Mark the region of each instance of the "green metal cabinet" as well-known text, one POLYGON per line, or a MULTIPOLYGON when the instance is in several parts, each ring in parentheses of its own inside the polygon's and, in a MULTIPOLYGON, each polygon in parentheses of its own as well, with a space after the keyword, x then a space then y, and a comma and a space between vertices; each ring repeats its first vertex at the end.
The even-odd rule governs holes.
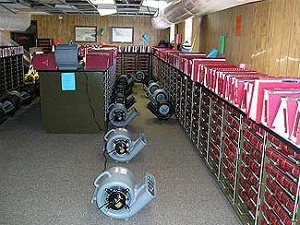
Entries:
POLYGON ((107 71, 42 71, 44 72, 39 72, 40 78, 41 111, 42 126, 45 131, 51 133, 95 133, 99 132, 99 129, 105 129, 105 118, 104 97, 105 93, 104 88, 104 82, 107 71), (71 73, 75 73, 75 90, 62 90, 62 82, 61 77, 63 72, 71 73))

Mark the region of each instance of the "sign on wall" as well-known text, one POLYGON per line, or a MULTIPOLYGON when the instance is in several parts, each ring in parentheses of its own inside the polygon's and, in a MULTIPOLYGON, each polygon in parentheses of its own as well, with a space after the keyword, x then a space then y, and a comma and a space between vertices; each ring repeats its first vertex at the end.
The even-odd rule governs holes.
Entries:
POLYGON ((120 43, 133 43, 134 29, 131 27, 112 27, 111 30, 111 42, 113 43, 117 42, 120 43))
POLYGON ((96 42, 97 38, 97 27, 75 27, 75 41, 80 42, 96 42))

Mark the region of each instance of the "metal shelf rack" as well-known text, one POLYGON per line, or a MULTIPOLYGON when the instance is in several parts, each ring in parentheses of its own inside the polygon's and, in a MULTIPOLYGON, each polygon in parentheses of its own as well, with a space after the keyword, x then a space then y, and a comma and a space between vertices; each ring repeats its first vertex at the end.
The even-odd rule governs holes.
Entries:
POLYGON ((300 224, 299 199, 300 187, 300 148, 266 127, 246 117, 243 112, 201 84, 194 82, 185 74, 159 58, 153 56, 152 62, 153 74, 168 91, 175 104, 176 118, 217 181, 224 194, 244 225, 253 225, 262 224, 295 225, 300 224))
POLYGON ((0 97, 5 91, 18 90, 23 86, 24 73, 23 68, 23 47, 21 46, 8 46, 6 47, 0 47, 0 97))
POLYGON ((130 53, 120 52, 118 53, 117 62, 116 73, 117 75, 126 74, 133 74, 138 71, 142 71, 145 75, 146 76, 152 76, 151 59, 152 61, 151 54, 149 53, 130 53))

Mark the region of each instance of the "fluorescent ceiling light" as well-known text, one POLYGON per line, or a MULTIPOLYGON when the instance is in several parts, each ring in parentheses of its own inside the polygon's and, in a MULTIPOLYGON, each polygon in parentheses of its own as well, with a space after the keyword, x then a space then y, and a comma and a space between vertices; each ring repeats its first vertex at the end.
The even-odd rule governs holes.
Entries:
POLYGON ((100 6, 102 7, 98 6, 97 9, 98 13, 99 11, 100 16, 112 15, 113 14, 117 13, 117 11, 116 6, 109 6, 105 5, 107 6, 100 6))
POLYGON ((77 9, 74 5, 60 4, 55 4, 55 8, 67 10, 76 10, 77 9))
POLYGON ((167 2, 166 1, 152 0, 143 0, 142 5, 143 6, 155 8, 164 8, 167 4, 167 2))
POLYGON ((111 5, 115 4, 115 1, 113 0, 90 0, 92 4, 97 5, 111 5))

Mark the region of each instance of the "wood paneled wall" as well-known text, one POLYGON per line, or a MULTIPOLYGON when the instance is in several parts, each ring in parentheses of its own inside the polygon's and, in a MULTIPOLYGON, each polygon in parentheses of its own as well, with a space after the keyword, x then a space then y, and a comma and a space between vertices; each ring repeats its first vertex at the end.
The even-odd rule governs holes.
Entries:
POLYGON ((300 0, 265 0, 260 2, 241 6, 215 13, 202 18, 203 20, 200 27, 200 50, 207 52, 214 48, 219 49, 219 39, 220 35, 226 35, 225 56, 229 62, 236 65, 240 63, 245 63, 248 68, 252 68, 260 72, 278 76, 285 76, 300 77, 300 71, 299 67, 300 57, 300 0), (237 14, 242 16, 241 36, 236 36, 235 33, 237 14))
MULTIPOLYGON (((33 15, 31 19, 37 20, 38 30, 38 38, 51 38, 55 39, 61 37, 61 43, 66 43, 70 40, 74 40, 74 35, 75 26, 97 26, 98 33, 97 37, 97 44, 102 43, 100 42, 110 43, 111 27, 134 27, 134 45, 140 45, 144 44, 142 37, 144 33, 148 35, 150 43, 150 45, 157 45, 160 40, 165 40, 168 36, 168 30, 156 30, 151 26, 151 17, 133 17, 111 16, 103 16, 105 17, 98 16, 70 15, 64 16, 60 20, 58 15, 33 15), (106 30, 104 35, 102 36, 99 35, 99 31, 104 28, 106 30)), ((79 43, 82 44, 96 44, 96 43, 79 43)))
MULTIPOLYGON (((194 51, 201 51, 208 52, 214 48, 219 49, 219 39, 221 35, 225 35, 226 39, 225 52, 224 57, 226 57, 230 63, 237 65, 241 63, 245 63, 247 68, 251 68, 263 73, 279 76, 285 76, 300 77, 300 13, 300 0, 264 0, 260 2, 244 5, 219 12, 199 18, 195 17, 193 21, 193 37, 197 36, 196 43, 194 51), (241 15, 242 20, 241 32, 240 36, 235 36, 236 20, 236 15, 241 15)), ((150 44, 155 45, 161 40, 168 40, 168 36, 169 30, 156 30, 152 28, 151 19, 147 17, 122 17, 112 16, 108 17, 92 16, 65 16, 60 20, 58 16, 50 16, 36 15, 31 19, 36 19, 38 23, 38 38, 54 38, 61 37, 63 43, 67 43, 69 40, 74 39, 74 26, 97 26, 98 30, 102 28, 106 29, 104 36, 98 36, 97 43, 104 42, 109 44, 110 38, 110 28, 114 26, 127 27, 134 27, 134 45, 144 44, 141 35, 145 32, 150 38, 150 44)), ((180 22, 177 27, 177 32, 183 35, 184 40, 184 22, 180 22)))
MULTIPOLYGON (((193 17, 192 34, 191 45, 194 42, 193 50, 191 51, 195 52, 199 52, 200 46, 199 47, 200 43, 200 22, 201 24, 202 17, 196 16, 194 17, 193 17)), ((185 21, 183 21, 177 24, 177 33, 182 35, 182 40, 184 43, 185 39, 185 21)))
POLYGON ((177 34, 181 34, 182 36, 182 40, 184 43, 185 39, 185 21, 182 22, 177 24, 177 34))
POLYGON ((192 44, 194 44, 192 51, 195 52, 199 52, 200 48, 199 46, 200 42, 200 29, 199 29, 201 21, 201 17, 197 16, 196 15, 193 19, 192 36, 192 44))

